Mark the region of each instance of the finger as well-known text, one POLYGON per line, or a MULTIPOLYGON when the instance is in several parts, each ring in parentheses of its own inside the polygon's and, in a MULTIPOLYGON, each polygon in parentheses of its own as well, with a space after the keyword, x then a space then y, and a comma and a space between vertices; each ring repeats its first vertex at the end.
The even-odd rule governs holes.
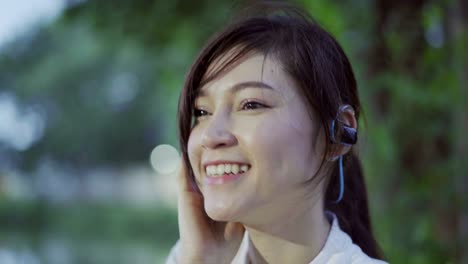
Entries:
POLYGON ((182 157, 180 161, 179 167, 178 169, 177 178, 179 189, 180 191, 187 192, 192 192, 193 190, 193 188, 188 175, 186 163, 183 157, 182 157))

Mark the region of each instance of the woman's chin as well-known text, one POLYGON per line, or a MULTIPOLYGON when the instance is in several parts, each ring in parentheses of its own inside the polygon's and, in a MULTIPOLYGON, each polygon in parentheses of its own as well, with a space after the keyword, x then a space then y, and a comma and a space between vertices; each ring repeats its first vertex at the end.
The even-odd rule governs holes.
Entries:
POLYGON ((235 222, 239 215, 238 216, 239 211, 234 208, 232 204, 219 201, 215 202, 207 202, 205 199, 205 210, 208 216, 212 219, 216 221, 235 222))

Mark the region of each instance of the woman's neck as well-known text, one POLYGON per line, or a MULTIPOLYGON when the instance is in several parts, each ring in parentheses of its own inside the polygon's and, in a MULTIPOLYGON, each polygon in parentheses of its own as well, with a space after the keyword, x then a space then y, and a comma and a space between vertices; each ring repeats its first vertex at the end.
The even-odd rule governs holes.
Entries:
MULTIPOLYGON (((317 256, 325 244, 330 230, 330 224, 325 215, 321 201, 312 206, 303 206, 296 204, 295 206, 281 207, 276 208, 289 208, 278 215, 264 216, 271 220, 268 224, 251 226, 245 225, 250 237, 248 252, 248 257, 253 264, 260 264, 267 263, 271 264, 280 263, 309 263, 317 256)), ((304 201, 304 204, 310 203, 310 201, 304 201)))

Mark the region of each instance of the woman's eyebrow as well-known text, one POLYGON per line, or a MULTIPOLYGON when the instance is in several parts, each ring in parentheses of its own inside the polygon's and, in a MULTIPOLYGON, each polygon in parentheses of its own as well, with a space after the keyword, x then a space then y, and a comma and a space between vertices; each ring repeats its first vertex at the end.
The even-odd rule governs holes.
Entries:
MULTIPOLYGON (((251 88, 266 89, 274 91, 275 89, 271 86, 263 82, 257 81, 246 81, 248 82, 244 82, 238 83, 232 86, 228 89, 231 93, 235 93, 239 92, 239 91, 247 88, 251 88)), ((200 90, 197 97, 202 97, 207 96, 207 94, 205 90, 200 90)))

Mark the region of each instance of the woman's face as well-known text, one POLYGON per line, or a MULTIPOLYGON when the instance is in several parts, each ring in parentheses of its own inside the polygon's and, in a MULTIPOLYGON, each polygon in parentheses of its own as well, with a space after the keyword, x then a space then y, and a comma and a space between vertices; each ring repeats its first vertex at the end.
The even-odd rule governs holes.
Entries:
POLYGON ((267 217, 287 217, 286 210, 304 204, 304 194, 312 190, 311 186, 303 183, 315 175, 323 157, 324 141, 323 132, 316 142, 317 133, 321 130, 314 115, 310 115, 294 81, 281 69, 281 65, 277 61, 263 55, 257 54, 246 58, 229 71, 203 86, 195 102, 197 122, 191 132, 188 144, 189 160, 203 196, 206 213, 214 220, 259 223, 268 221, 267 217))

